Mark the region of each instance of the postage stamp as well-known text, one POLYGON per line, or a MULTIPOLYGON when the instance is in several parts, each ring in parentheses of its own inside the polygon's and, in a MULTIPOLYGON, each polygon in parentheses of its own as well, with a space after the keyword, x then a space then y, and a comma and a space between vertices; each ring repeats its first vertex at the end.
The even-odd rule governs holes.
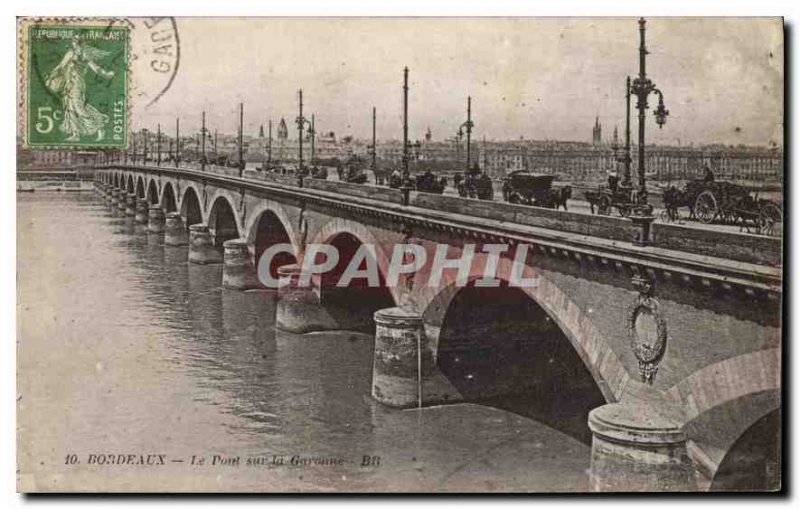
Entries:
POLYGON ((74 22, 32 22, 23 27, 27 44, 23 52, 25 98, 24 123, 26 144, 30 147, 122 148, 127 145, 128 107, 128 73, 129 27, 113 23, 102 25, 74 22))

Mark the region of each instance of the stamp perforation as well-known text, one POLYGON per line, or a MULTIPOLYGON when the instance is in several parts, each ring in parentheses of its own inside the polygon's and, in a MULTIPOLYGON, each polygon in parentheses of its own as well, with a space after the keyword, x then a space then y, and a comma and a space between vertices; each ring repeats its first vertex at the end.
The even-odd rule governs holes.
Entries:
POLYGON ((89 149, 126 150, 130 144, 129 134, 132 112, 130 78, 131 70, 131 28, 133 24, 125 18, 63 17, 31 17, 18 19, 18 124, 17 134, 23 147, 41 150, 89 149), (98 145, 90 142, 66 143, 35 143, 30 138, 31 121, 28 116, 31 101, 28 81, 32 73, 32 52, 30 30, 35 27, 44 25, 55 26, 63 25, 72 28, 112 28, 124 30, 123 44, 124 62, 121 67, 125 74, 123 94, 125 116, 123 131, 123 143, 98 145))

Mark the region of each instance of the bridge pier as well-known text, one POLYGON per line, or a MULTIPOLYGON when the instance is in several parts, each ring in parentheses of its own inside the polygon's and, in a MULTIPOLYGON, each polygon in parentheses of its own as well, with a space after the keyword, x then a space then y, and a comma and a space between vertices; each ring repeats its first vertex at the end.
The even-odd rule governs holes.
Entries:
POLYGON ((285 281, 284 285, 279 288, 277 293, 278 297, 276 311, 276 327, 282 330, 300 334, 314 331, 337 330, 345 329, 330 316, 321 304, 319 289, 315 285, 313 279, 309 285, 300 285, 302 271, 301 266, 297 264, 291 264, 278 267, 278 278, 285 281))
POLYGON ((164 244, 168 246, 182 246, 187 245, 187 240, 186 231, 180 213, 176 212, 171 212, 166 215, 164 230, 165 231, 164 244))
POLYGON ((692 465, 686 449, 686 439, 681 426, 649 405, 642 403, 612 403, 596 408, 590 412, 588 422, 592 435, 592 448, 590 482, 590 490, 600 492, 637 491, 648 492, 671 491, 697 491, 692 465))
POLYGON ((394 307, 379 310, 373 314, 376 326, 372 386, 372 397, 386 406, 405 408, 423 405, 423 386, 430 375, 434 365, 424 329, 422 315, 412 309, 401 307, 394 307))
POLYGON ((135 205, 135 222, 141 224, 147 224, 149 217, 148 209, 149 207, 149 203, 147 199, 143 198, 137 198, 135 205))
POLYGON ((213 237, 209 230, 207 225, 201 223, 189 226, 189 252, 188 256, 189 262, 199 264, 212 264, 222 262, 222 257, 219 251, 215 248, 213 237))
POLYGON ((118 209, 121 215, 125 216, 126 214, 127 207, 128 193, 124 190, 120 190, 119 194, 119 198, 118 209))
POLYGON ((224 241, 223 268, 222 284, 224 288, 235 290, 245 290, 258 287, 258 281, 255 268, 251 258, 248 245, 247 240, 242 238, 224 241))
POLYGON ((118 210, 119 204, 119 189, 113 188, 109 195, 108 202, 113 212, 118 210))
POLYGON ((151 233, 155 233, 157 234, 164 233, 165 227, 165 218, 163 209, 158 205, 149 205, 148 216, 147 215, 148 231, 151 233))
POLYGON ((124 190, 122 196, 120 197, 119 206, 120 209, 125 216, 129 216, 133 217, 136 213, 136 195, 132 193, 125 193, 124 190))

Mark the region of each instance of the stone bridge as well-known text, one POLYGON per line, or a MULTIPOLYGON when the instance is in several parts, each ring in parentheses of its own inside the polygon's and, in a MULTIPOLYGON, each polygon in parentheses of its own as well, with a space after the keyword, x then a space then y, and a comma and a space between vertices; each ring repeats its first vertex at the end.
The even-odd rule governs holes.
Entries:
POLYGON ((185 169, 120 165, 97 167, 96 188, 114 209, 164 237, 165 247, 189 244, 189 262, 224 263, 222 286, 236 291, 260 287, 254 272, 262 252, 278 243, 291 244, 291 252, 277 255, 270 270, 293 281, 278 291, 276 326, 296 333, 335 329, 357 329, 375 333, 372 397, 389 406, 412 407, 480 400, 502 407, 512 393, 523 398, 533 414, 555 425, 572 422, 569 433, 592 444, 591 486, 596 490, 696 490, 775 486, 780 474, 782 270, 782 239, 655 223, 649 231, 631 220, 413 192, 406 197, 398 190, 247 171, 239 178, 237 170, 200 171, 185 169), (457 285, 457 270, 445 271, 439 286, 425 285, 430 267, 401 277, 397 286, 339 288, 318 275, 309 289, 296 284, 307 247, 313 244, 332 244, 342 256, 333 273, 340 272, 361 245, 373 246, 382 284, 395 244, 421 245, 432 261, 438 244, 448 244, 447 259, 459 258, 468 244, 477 245, 475 259, 481 267, 490 262, 486 245, 528 246, 523 268, 538 284, 517 288, 506 283, 512 260, 506 252, 497 261, 500 286, 457 285))

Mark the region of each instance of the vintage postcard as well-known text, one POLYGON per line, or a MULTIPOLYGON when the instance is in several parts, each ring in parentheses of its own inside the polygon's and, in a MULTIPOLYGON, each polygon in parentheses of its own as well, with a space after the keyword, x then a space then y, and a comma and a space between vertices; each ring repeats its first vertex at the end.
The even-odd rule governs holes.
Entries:
POLYGON ((784 21, 779 18, 220 18, 40 18, 17 19, 17 485, 20 492, 424 492, 775 492, 783 489, 782 410, 784 175, 784 21))

